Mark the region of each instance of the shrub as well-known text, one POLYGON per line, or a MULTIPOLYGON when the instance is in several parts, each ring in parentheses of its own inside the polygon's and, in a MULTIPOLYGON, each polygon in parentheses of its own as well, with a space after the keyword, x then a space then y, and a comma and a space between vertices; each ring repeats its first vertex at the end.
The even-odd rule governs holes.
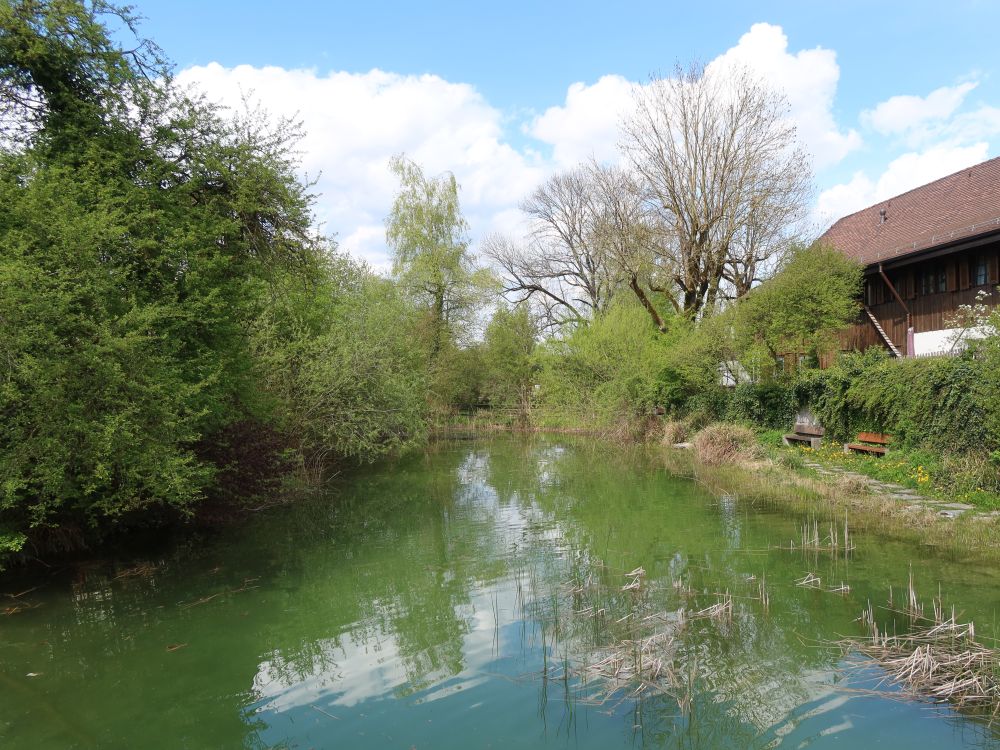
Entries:
POLYGON ((676 420, 667 420, 663 426, 663 431, 662 442, 666 445, 672 445, 686 441, 688 433, 688 426, 684 421, 676 420))
POLYGON ((775 429, 788 427, 794 420, 797 411, 798 403, 794 389, 790 386, 777 382, 753 383, 740 384, 733 388, 725 413, 727 421, 775 429))
POLYGON ((698 432, 694 438, 694 449, 699 460, 705 464, 716 465, 760 458, 760 447, 753 431, 743 426, 724 423, 715 423, 698 432))
POLYGON ((615 304, 608 310, 561 339, 552 339, 537 348, 534 361, 538 364, 539 401, 545 407, 572 410, 593 415, 595 420, 605 425, 612 425, 621 419, 642 418, 649 414, 654 406, 670 403, 669 382, 663 364, 672 340, 649 325, 648 314, 638 305, 627 300, 615 304))
POLYGON ((806 371, 800 374, 795 385, 796 396, 802 404, 808 405, 834 439, 847 440, 861 430, 891 433, 900 446, 921 447, 943 452, 984 451, 995 448, 984 416, 992 397, 987 381, 989 367, 986 362, 967 356, 947 358, 893 360, 881 352, 871 351, 843 355, 833 367, 823 371, 806 371))

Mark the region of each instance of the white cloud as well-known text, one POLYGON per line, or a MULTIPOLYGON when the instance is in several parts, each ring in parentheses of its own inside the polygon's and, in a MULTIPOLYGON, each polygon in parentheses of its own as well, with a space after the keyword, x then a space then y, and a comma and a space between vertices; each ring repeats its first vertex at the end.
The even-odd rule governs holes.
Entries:
POLYGON ((579 82, 570 85, 563 105, 550 107, 526 129, 530 135, 552 146, 554 161, 561 167, 571 167, 592 157, 600 161, 608 161, 616 159, 620 119, 632 109, 636 84, 616 75, 606 75, 590 86, 579 82))
POLYGON ((274 115, 299 117, 306 134, 301 146, 304 171, 313 175, 321 173, 317 188, 321 196, 316 210, 329 231, 339 232, 342 246, 381 269, 388 265, 382 226, 397 185, 387 166, 392 155, 403 152, 420 163, 429 174, 452 170, 460 183, 463 207, 475 230, 492 224, 494 215, 508 210, 544 176, 544 167, 532 154, 519 152, 503 140, 502 113, 487 103, 474 87, 431 75, 405 76, 375 70, 359 74, 338 72, 320 76, 316 71, 242 65, 229 69, 215 63, 186 69, 177 76, 181 85, 195 85, 213 100, 238 108, 245 91, 274 115))
POLYGON ((979 142, 968 146, 939 145, 920 152, 908 152, 891 161, 877 180, 872 180, 862 172, 855 173, 850 181, 832 187, 820 193, 815 210, 816 223, 825 228, 837 219, 985 160, 989 153, 989 143, 979 142))
POLYGON ((968 94, 977 87, 978 82, 967 82, 955 86, 938 88, 925 97, 910 95, 893 96, 861 114, 861 121, 883 135, 902 133, 916 128, 930 121, 940 121, 951 117, 962 104, 968 94))
MULTIPOLYGON (((759 22, 742 36, 738 43, 706 66, 721 70, 736 67, 748 67, 788 97, 790 116, 806 149, 813 155, 816 167, 822 168, 838 162, 861 145, 861 136, 854 130, 842 131, 833 117, 833 104, 839 78, 839 70, 835 52, 819 48, 790 54, 786 35, 779 26, 759 22)), ((618 124, 631 110, 636 83, 609 74, 590 86, 579 82, 570 86, 563 104, 549 108, 530 125, 528 133, 552 146, 554 160, 561 166, 573 165, 593 155, 600 160, 614 159, 618 137, 618 124)))
MULTIPOLYGON (((337 232, 342 246, 382 270, 389 266, 383 224, 397 186, 387 167, 392 155, 403 152, 420 163, 430 175, 453 170, 460 184, 463 207, 475 239, 495 230, 520 234, 522 219, 517 203, 554 170, 594 157, 600 160, 615 159, 621 119, 630 113, 637 83, 617 75, 607 75, 590 84, 579 82, 569 85, 564 100, 529 120, 510 120, 470 84, 450 82, 434 75, 408 76, 376 70, 354 73, 244 66, 227 68, 215 63, 186 69, 177 76, 182 84, 196 85, 213 100, 238 108, 246 91, 275 115, 296 116, 302 121, 306 135, 301 145, 304 172, 319 175, 317 213, 329 232, 337 232), (520 128, 523 134, 549 146, 551 157, 543 157, 529 145, 513 145, 508 128, 520 128)), ((988 157, 990 139, 1000 133, 1000 108, 984 106, 969 112, 959 111, 975 82, 937 89, 926 96, 892 96, 861 116, 861 121, 886 138, 880 149, 889 155, 905 150, 879 174, 876 167, 856 172, 849 181, 821 192, 813 216, 824 223, 988 157)), ((762 23, 753 25, 734 46, 708 64, 711 69, 746 65, 787 94, 794 123, 818 170, 837 163, 862 145, 858 132, 837 122, 833 113, 840 72, 835 51, 819 48, 790 52, 788 38, 779 26, 762 23)))
POLYGON ((807 150, 813 155, 815 166, 819 169, 838 163, 848 154, 861 146, 861 137, 854 129, 843 131, 837 124, 832 111, 840 74, 835 51, 818 48, 793 53, 788 52, 788 39, 781 27, 765 23, 756 23, 740 39, 738 44, 710 63, 708 67, 747 67, 761 75, 768 83, 783 91, 788 99, 790 107, 790 115, 807 150))

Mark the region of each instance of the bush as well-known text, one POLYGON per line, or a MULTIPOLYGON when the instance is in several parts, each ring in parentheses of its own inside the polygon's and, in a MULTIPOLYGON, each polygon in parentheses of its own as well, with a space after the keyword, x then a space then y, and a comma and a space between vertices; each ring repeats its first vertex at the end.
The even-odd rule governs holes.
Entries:
POLYGON ((715 423, 698 432, 694 438, 694 449, 699 460, 705 464, 716 465, 760 458, 761 451, 755 433, 745 426, 722 423, 715 423))
POLYGON ((671 344, 670 334, 665 336, 649 325, 648 313, 636 304, 624 299, 587 324, 577 328, 564 339, 550 340, 537 348, 535 361, 538 365, 539 398, 542 405, 585 413, 604 425, 611 425, 623 419, 642 418, 651 413, 654 406, 670 403, 670 384, 664 363, 671 344))
POLYGON ((688 425, 684 421, 676 420, 668 420, 663 424, 662 441, 664 445, 674 445, 686 441, 688 434, 688 425))
POLYGON ((798 401, 794 390, 791 386, 776 382, 738 384, 733 388, 725 413, 726 421, 775 429, 786 428, 794 421, 798 408, 798 401))
POLYGON ((892 433, 898 445, 914 448, 921 447, 943 452, 984 451, 995 449, 984 413, 990 409, 990 400, 996 398, 987 385, 987 362, 970 357, 892 360, 885 353, 871 350, 862 354, 844 354, 833 367, 823 371, 806 371, 800 374, 795 389, 798 400, 810 408, 826 429, 829 437, 849 441, 859 430, 892 433))

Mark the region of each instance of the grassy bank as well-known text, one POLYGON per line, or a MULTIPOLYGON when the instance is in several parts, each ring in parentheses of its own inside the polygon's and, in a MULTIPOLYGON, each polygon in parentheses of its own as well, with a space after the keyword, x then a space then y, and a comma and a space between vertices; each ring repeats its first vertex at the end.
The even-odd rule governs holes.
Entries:
POLYGON ((895 483, 914 490, 924 496, 948 502, 967 503, 984 510, 1000 509, 1000 494, 981 485, 991 483, 985 475, 997 470, 984 461, 973 456, 947 456, 927 450, 893 449, 881 457, 855 453, 845 453, 841 443, 826 440, 819 449, 782 446, 781 431, 765 431, 758 435, 769 455, 804 472, 817 474, 808 464, 816 464, 860 474, 881 482, 895 483))
MULTIPOLYGON (((932 506, 921 506, 894 498, 851 475, 820 475, 805 465, 805 457, 817 454, 794 448, 782 448, 744 428, 714 424, 715 440, 699 440, 700 433, 693 435, 693 450, 664 447, 663 462, 671 472, 693 478, 719 496, 730 495, 744 502, 781 507, 785 510, 807 514, 822 520, 843 520, 847 514, 852 530, 867 530, 930 547, 959 559, 1000 561, 1000 515, 971 511, 953 519, 941 517, 932 506), (731 447, 718 448, 720 439, 731 447)), ((900 460, 882 467, 873 467, 871 476, 882 481, 877 472, 902 476, 907 462, 900 460)), ((844 455, 853 473, 862 474, 867 465, 844 455)), ((829 450, 821 451, 832 463, 836 454, 829 450)), ((929 483, 910 478, 923 491, 929 483)), ((948 494, 940 499, 953 499, 948 494)))

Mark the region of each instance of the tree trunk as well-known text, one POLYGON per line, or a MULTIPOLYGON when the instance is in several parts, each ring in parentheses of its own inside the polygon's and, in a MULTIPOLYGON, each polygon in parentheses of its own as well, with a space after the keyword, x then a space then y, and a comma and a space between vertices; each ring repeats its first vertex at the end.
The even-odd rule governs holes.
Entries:
POLYGON ((630 287, 644 306, 657 328, 661 333, 666 331, 666 326, 662 318, 638 282, 636 275, 632 274, 629 283, 630 287))

